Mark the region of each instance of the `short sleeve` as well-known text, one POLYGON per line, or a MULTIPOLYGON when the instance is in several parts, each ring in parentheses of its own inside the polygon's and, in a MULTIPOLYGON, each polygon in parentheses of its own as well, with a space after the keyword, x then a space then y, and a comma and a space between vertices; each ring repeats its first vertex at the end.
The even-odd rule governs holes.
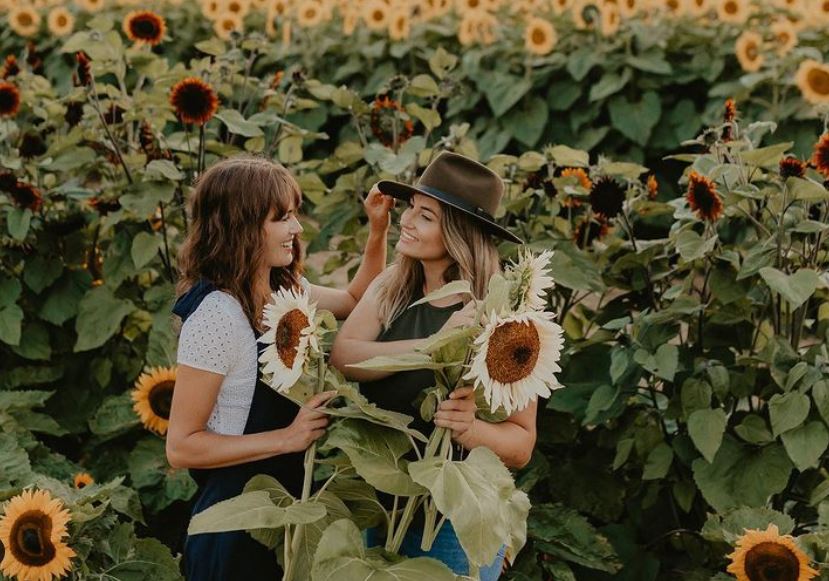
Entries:
POLYGON ((302 290, 307 294, 310 290, 310 284, 311 284, 306 277, 302 276, 300 279, 300 285, 302 290))
POLYGON ((237 355, 236 351, 238 343, 235 339, 236 324, 233 315, 216 299, 215 295, 208 295, 197 309, 183 324, 179 338, 177 362, 191 367, 224 375, 228 374, 237 355))

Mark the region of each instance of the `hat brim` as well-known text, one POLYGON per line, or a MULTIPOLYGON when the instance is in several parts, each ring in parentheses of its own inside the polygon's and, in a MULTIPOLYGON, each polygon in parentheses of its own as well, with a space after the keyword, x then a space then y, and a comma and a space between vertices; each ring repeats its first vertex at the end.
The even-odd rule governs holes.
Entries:
POLYGON ((524 244, 523 240, 497 223, 457 205, 450 200, 440 195, 440 192, 433 192, 421 190, 415 186, 388 180, 382 180, 378 182, 377 186, 381 193, 403 200, 407 200, 415 193, 427 196, 447 205, 451 206, 476 220, 487 233, 517 244, 524 244))

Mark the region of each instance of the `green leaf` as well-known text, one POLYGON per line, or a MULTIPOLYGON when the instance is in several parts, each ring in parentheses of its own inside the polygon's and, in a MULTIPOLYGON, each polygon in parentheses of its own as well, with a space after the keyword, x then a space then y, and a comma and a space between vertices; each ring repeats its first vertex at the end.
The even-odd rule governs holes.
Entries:
POLYGON ((630 69, 624 68, 621 74, 615 72, 605 73, 597 84, 592 85, 589 95, 589 101, 591 102, 605 99, 610 96, 618 92, 625 87, 630 80, 632 75, 630 69))
POLYGON ((411 103, 406 106, 406 111, 412 116, 418 119, 424 126, 428 130, 433 130, 441 124, 441 118, 438 112, 429 108, 428 109, 421 106, 416 103, 411 103))
POLYGON ((325 447, 341 449, 348 457, 358 474, 370 484, 380 491, 401 496, 411 496, 425 492, 423 488, 414 482, 407 472, 408 461, 403 458, 411 449, 411 444, 406 435, 396 430, 360 420, 346 419, 330 430, 325 447))
POLYGON ((608 573, 615 573, 623 567, 610 541, 592 526, 589 521, 572 509, 558 504, 543 504, 533 507, 528 522, 528 533, 538 548, 548 554, 568 562, 608 573))
POLYGON ((19 445, 15 436, 13 435, 0 432, 0 491, 11 488, 18 483, 23 483, 28 479, 31 473, 31 468, 29 458, 25 450, 19 445))
POLYGON ((95 162, 97 158, 97 154, 92 148, 80 146, 82 147, 73 147, 62 152, 54 159, 45 163, 42 167, 49 171, 53 171, 68 172, 77 169, 86 164, 95 162))
POLYGON ((718 238, 715 234, 704 240, 699 234, 691 230, 685 230, 678 235, 676 239, 676 246, 681 256, 684 260, 689 262, 698 259, 703 258, 715 248, 718 238))
POLYGON ((448 461, 442 458, 429 458, 409 464, 409 472, 414 480, 429 490, 438 510, 449 519, 470 562, 480 566, 489 564, 493 561, 505 539, 517 539, 518 543, 510 543, 516 554, 520 549, 526 536, 526 520, 530 505, 526 494, 516 489, 511 475, 498 457, 488 448, 482 446, 473 449, 464 461, 448 461))
POLYGON ((175 165, 171 160, 157 159, 149 162, 145 169, 145 179, 152 180, 160 180, 164 178, 175 181, 183 180, 185 176, 175 165))
POLYGON ((408 87, 407 92, 417 97, 426 98, 436 96, 439 92, 439 88, 436 82, 430 75, 424 74, 420 74, 412 78, 408 87))
POLYGON ((643 349, 638 349, 634 354, 634 360, 647 370, 657 376, 672 382, 678 367, 679 350, 674 344, 662 344, 657 349, 656 353, 652 354, 643 349))
POLYGON ((29 259, 27 259, 23 274, 23 279, 27 286, 37 294, 39 294, 59 278, 63 270, 63 264, 59 259, 47 257, 39 254, 29 259))
POLYGON ((89 422, 91 432, 101 437, 112 437, 138 425, 139 419, 133 408, 133 403, 129 391, 117 396, 109 396, 103 402, 89 422))
POLYGON ((795 199, 810 202, 817 202, 829 200, 829 191, 821 184, 811 179, 792 176, 786 179, 786 186, 795 199))
POLYGON ((807 395, 797 392, 791 392, 784 394, 776 394, 769 400, 768 405, 772 431, 775 437, 801 425, 805 421, 808 416, 810 408, 810 401, 807 395))
POLYGON ((814 270, 802 268, 790 276, 772 267, 760 268, 760 275, 771 289, 781 295, 791 306, 792 310, 797 309, 812 296, 820 283, 820 278, 814 270))
POLYGON ((456 295, 473 295, 469 281, 463 280, 457 280, 446 284, 411 304, 409 308, 426 303, 437 301, 456 295))
POLYGON ((275 505, 267 491, 244 492, 243 494, 215 504, 192 517, 188 530, 188 534, 216 533, 240 530, 279 529, 288 524, 301 524, 312 523, 326 516, 326 509, 322 504, 313 501, 297 502, 284 507, 275 505))
POLYGON ((194 46, 199 51, 212 56, 221 56, 226 53, 226 49, 225 42, 217 37, 212 37, 211 39, 195 43, 194 46))
POLYGON ((12 238, 16 240, 21 241, 25 239, 28 233, 31 224, 32 212, 29 208, 12 208, 9 212, 7 218, 7 225, 8 231, 12 238))
POLYGON ((257 125, 251 122, 246 120, 240 112, 234 109, 223 109, 214 116, 221 120, 227 127, 230 132, 236 134, 246 137, 256 137, 264 135, 261 128, 257 125))
POLYGON ((818 411, 825 423, 829 424, 829 381, 825 380, 820 380, 815 383, 812 388, 811 393, 818 411))
POLYGON ((341 519, 328 526, 320 539, 311 572, 311 580, 319 581, 455 581, 456 577, 448 567, 439 561, 425 557, 420 557, 403 559, 384 554, 380 549, 366 549, 360 532, 354 523, 346 519, 341 519))
POLYGON ((91 277, 88 272, 84 271, 65 271, 58 281, 49 292, 39 314, 43 320, 59 326, 77 314, 79 305, 91 283, 91 277))
POLYGON ((712 399, 712 388, 707 382, 692 378, 689 378, 682 384, 680 397, 683 411, 686 417, 697 410, 710 408, 712 399))
POLYGON ((639 102, 631 102, 622 96, 613 97, 608 106, 612 125, 628 138, 640 145, 646 145, 653 129, 661 116, 661 103, 657 93, 650 91, 645 93, 639 102))
POLYGON ((378 356, 356 364, 349 364, 348 367, 371 370, 395 372, 420 369, 442 369, 446 364, 433 362, 430 356, 424 353, 408 353, 404 354, 391 356, 378 356))
POLYGON ((478 86, 484 93, 491 109, 495 117, 500 117, 512 108, 532 87, 532 82, 524 77, 519 77, 499 72, 495 72, 486 76, 486 80, 479 82, 478 86))
POLYGON ((787 453, 798 469, 802 471, 811 468, 818 467, 821 457, 829 445, 829 432, 821 421, 813 421, 795 428, 784 433, 781 438, 787 453))
POLYGON ((748 164, 769 169, 776 169, 784 153, 790 149, 794 145, 792 141, 784 143, 780 143, 752 150, 740 152, 740 157, 742 161, 748 164))
POLYGON ((548 153, 557 165, 565 167, 587 167, 589 164, 589 156, 588 152, 571 148, 565 145, 557 145, 549 148, 548 153))
POLYGON ((716 409, 701 409, 692 413, 688 420, 689 435, 697 448, 708 462, 712 462, 721 444, 727 423, 726 413, 720 408, 716 409))
POLYGON ((776 524, 781 534, 791 534, 795 526, 795 522, 790 516, 765 507, 757 508, 740 508, 729 511, 724 515, 716 514, 710 514, 701 532, 705 539, 712 542, 735 544, 738 538, 745 534, 746 529, 765 530, 769 524, 776 524))
POLYGON ((755 414, 749 414, 743 418, 741 423, 734 428, 737 435, 747 442, 753 444, 766 444, 774 441, 774 436, 768 428, 764 418, 755 414))
POLYGON ((109 288, 105 286, 100 286, 87 293, 81 301, 75 327, 78 337, 74 348, 75 352, 85 351, 99 347, 112 337, 119 328, 124 317, 133 312, 135 307, 131 301, 124 299, 117 299, 109 288))
POLYGON ((546 102, 538 96, 532 96, 524 99, 521 105, 512 109, 504 119, 504 124, 515 139, 528 147, 534 147, 541 138, 548 121, 549 109, 546 102))
POLYGON ((440 45, 429 59, 428 63, 431 71, 438 79, 443 80, 450 71, 454 69, 458 61, 458 57, 449 53, 440 45))
POLYGON ((154 258, 157 254, 163 243, 162 237, 146 232, 139 232, 132 241, 131 256, 134 264, 136 268, 140 269, 154 258))
MULTIPOLYGON (((48 361, 51 357, 52 351, 50 343, 50 338, 48 329, 40 322, 34 321, 26 324, 21 333, 20 342, 18 346, 11 348, 15 353, 27 359, 34 360, 48 361)), ((2 308, 0 308, 0 317, 2 317, 2 308)))
POLYGON ((344 407, 334 408, 330 407, 325 409, 325 413, 333 416, 364 420, 382 426, 391 428, 410 435, 414 438, 426 443, 429 439, 416 430, 408 427, 413 420, 412 416, 380 408, 362 395, 354 384, 343 381, 328 382, 326 387, 333 387, 340 395, 345 397, 349 403, 344 407))
POLYGON ((280 140, 278 148, 278 158, 281 163, 288 164, 292 164, 299 163, 303 157, 303 149, 302 151, 303 139, 301 135, 289 135, 280 140))
POLYGON ((20 344, 22 328, 22 322, 24 318, 23 310, 15 304, 0 307, 0 341, 9 345, 16 346, 20 344))
POLYGON ((646 460, 642 476, 642 480, 658 480, 663 478, 667 475, 673 460, 673 449, 667 444, 663 442, 652 449, 646 460))

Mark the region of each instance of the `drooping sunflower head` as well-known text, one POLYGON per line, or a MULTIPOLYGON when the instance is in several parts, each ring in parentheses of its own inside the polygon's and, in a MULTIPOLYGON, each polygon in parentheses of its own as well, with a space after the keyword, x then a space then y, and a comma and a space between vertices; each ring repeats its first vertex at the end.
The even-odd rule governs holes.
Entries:
POLYGON ((290 389, 299 379, 310 354, 319 351, 319 345, 315 320, 316 308, 310 302, 306 293, 283 288, 272 294, 272 300, 264 307, 263 322, 266 330, 258 340, 265 345, 259 358, 259 362, 264 364, 262 370, 266 382, 277 391, 284 392, 290 389))
POLYGON ((761 68, 765 61, 762 51, 763 47, 763 39, 761 35, 753 31, 744 31, 737 39, 735 46, 735 53, 739 63, 745 72, 756 72, 761 68))
POLYGON ((136 43, 155 46, 162 42, 166 29, 166 22, 162 16, 152 11, 147 10, 131 11, 126 15, 123 21, 122 26, 124 32, 130 40, 136 43))
POLYGON ((470 370, 463 378, 473 380, 476 387, 483 386, 484 396, 493 413, 502 406, 508 414, 524 408, 539 396, 546 397, 560 385, 554 374, 561 370, 557 363, 560 358, 563 341, 563 329, 552 321, 552 313, 545 311, 528 311, 503 317, 492 314, 483 331, 475 340, 476 350, 470 370))
POLYGON ((714 222, 721 217, 723 210, 723 204, 720 196, 713 181, 706 177, 692 171, 689 176, 689 181, 686 196, 687 200, 692 211, 696 212, 698 217, 703 220, 714 222))
POLYGON ((814 147, 813 155, 811 160, 813 165, 825 178, 829 179, 829 132, 823 134, 814 147))
POLYGON ((34 212, 39 211, 43 204, 43 198, 41 192, 34 186, 25 182, 17 181, 13 188, 9 193, 15 205, 21 208, 28 209, 34 212))
POLYGON ((545 19, 535 17, 530 19, 526 26, 524 38, 526 50, 532 54, 543 56, 550 53, 554 47, 557 41, 557 35, 552 23, 545 19))
POLYGON ((505 272, 506 279, 511 282, 514 290, 511 297, 517 310, 541 310, 546 306, 547 300, 546 294, 548 290, 554 287, 554 281, 550 274, 550 262, 553 256, 553 251, 547 250, 535 255, 530 252, 521 252, 518 261, 511 264, 505 272))
POLYGON ((74 487, 79 490, 84 488, 90 485, 95 483, 95 481, 91 474, 85 472, 81 472, 74 475, 73 480, 74 487))
POLYGON ((59 499, 54 499, 47 491, 35 490, 26 490, 14 497, 7 503, 4 514, 0 519, 0 542, 5 549, 0 568, 3 575, 20 579, 47 579, 63 577, 71 568, 71 558, 75 555, 74 551, 62 541, 67 534, 67 526, 70 521, 70 515, 59 499))
POLYGON ((176 372, 175 368, 158 367, 149 369, 146 373, 141 374, 135 384, 132 394, 133 408, 147 429, 161 435, 166 434, 168 426, 172 401, 176 378, 176 372))
POLYGON ((1 79, 8 79, 17 75, 20 71, 19 65, 15 55, 9 53, 5 58, 2 70, 0 74, 1 79))
POLYGON ((788 156, 781 159, 779 163, 779 171, 781 176, 784 180, 789 177, 802 177, 805 175, 806 165, 805 163, 793 156, 788 156))
POLYGON ((806 59, 800 64, 795 76, 795 81, 802 94, 803 98, 810 103, 817 105, 829 103, 829 65, 824 64, 811 59, 806 59))
POLYGON ((607 218, 611 218, 617 216, 622 212, 625 199, 626 199, 626 189, 614 178, 610 176, 603 176, 592 185, 589 198, 591 206, 594 212, 607 218))
POLYGON ((780 535, 777 525, 769 524, 766 530, 746 530, 744 535, 737 540, 737 548, 729 556, 731 563, 726 570, 735 575, 738 581, 809 581, 818 575, 818 572, 809 566, 809 558, 797 545, 793 537, 789 535, 780 535))
POLYGON ((4 82, 0 82, 0 117, 15 117, 19 111, 21 101, 19 89, 13 83, 2 81, 4 82))
POLYGON ((198 125, 203 125, 211 119, 218 109, 219 99, 211 86, 200 78, 188 77, 174 85, 170 94, 170 103, 183 123, 192 123, 198 125))
POLYGON ((600 215, 592 219, 586 218, 578 223, 573 233, 573 239, 577 246, 583 249, 592 246, 593 242, 604 238, 609 233, 609 225, 607 220, 600 215))
POLYGON ((414 128, 412 120, 408 117, 400 103, 384 95, 375 99, 370 112, 370 125, 372 132, 383 145, 390 147, 404 143, 412 136, 414 128))

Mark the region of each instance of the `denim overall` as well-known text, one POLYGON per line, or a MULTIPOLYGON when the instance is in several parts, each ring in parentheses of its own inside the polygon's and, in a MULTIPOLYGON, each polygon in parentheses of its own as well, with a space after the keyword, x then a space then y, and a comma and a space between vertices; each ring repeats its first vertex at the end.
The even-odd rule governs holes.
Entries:
MULTIPOLYGON (((232 532, 200 534, 186 537, 184 549, 184 576, 189 581, 236 581, 242 579, 246 581, 280 579, 282 574, 275 553, 256 541, 245 530, 232 532)), ((304 452, 297 452, 226 467, 207 469, 191 469, 190 473, 198 485, 191 516, 203 511, 217 503, 240 494, 248 480, 258 474, 267 474, 277 479, 293 495, 300 496, 304 471, 304 452)), ((299 407, 263 382, 258 367, 255 391, 243 434, 252 434, 288 427, 297 415, 299 407)), ((173 312, 184 321, 193 314, 206 296, 217 288, 209 281, 200 281, 176 301, 173 312)), ((260 354, 263 347, 257 343, 260 354)))

